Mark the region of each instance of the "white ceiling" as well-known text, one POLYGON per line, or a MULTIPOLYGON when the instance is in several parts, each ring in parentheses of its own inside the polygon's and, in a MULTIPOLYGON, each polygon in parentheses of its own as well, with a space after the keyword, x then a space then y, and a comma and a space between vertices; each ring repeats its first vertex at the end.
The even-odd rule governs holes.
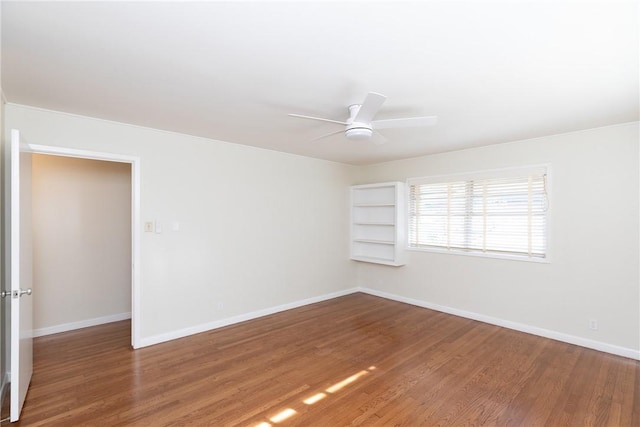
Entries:
POLYGON ((366 164, 634 121, 639 119, 639 44, 638 1, 468 1, 308 2, 2 2, 2 87, 8 102, 23 104, 353 164, 366 164), (381 130, 389 142, 381 146, 337 136, 316 143, 308 140, 339 129, 337 125, 287 117, 288 112, 345 120, 348 105, 361 102, 368 91, 380 92, 388 97, 376 119, 438 114, 439 124, 431 128, 381 130))

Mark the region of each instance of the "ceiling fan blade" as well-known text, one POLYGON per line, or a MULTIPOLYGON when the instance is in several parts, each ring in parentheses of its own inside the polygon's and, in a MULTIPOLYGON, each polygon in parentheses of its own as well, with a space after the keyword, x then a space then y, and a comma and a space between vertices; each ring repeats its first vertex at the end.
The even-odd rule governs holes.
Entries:
POLYGON ((309 142, 314 142, 328 137, 334 135, 341 133, 344 133, 344 130, 341 130, 337 131, 326 134, 320 136, 310 140, 309 142))
POLYGON ((354 119, 354 122, 370 123, 373 119, 387 98, 385 96, 374 92, 369 92, 354 119))
POLYGON ((398 119, 380 120, 372 122, 372 129, 387 129, 391 128, 412 127, 418 127, 435 125, 437 122, 437 116, 424 116, 426 117, 403 118, 398 119))
POLYGON ((346 126, 347 124, 346 122, 329 119, 315 117, 302 115, 296 114, 288 114, 289 116, 294 117, 307 119, 321 121, 327 122, 344 125, 346 126))

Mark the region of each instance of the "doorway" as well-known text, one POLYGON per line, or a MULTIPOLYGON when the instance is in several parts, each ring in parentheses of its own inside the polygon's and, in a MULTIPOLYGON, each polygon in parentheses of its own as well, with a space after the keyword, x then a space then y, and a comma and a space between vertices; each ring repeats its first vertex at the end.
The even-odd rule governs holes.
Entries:
MULTIPOLYGON (((140 161, 138 157, 116 154, 29 144, 30 151, 37 156, 51 159, 54 155, 59 163, 71 162, 75 160, 97 161, 99 166, 103 161, 110 164, 102 164, 104 170, 117 170, 128 169, 130 202, 127 206, 129 210, 128 214, 130 227, 128 258, 130 262, 128 266, 121 266, 120 278, 125 267, 129 278, 129 312, 116 309, 114 312, 105 315, 85 316, 86 320, 63 322, 56 325, 47 325, 53 320, 50 319, 40 323, 40 329, 36 323, 36 335, 43 335, 107 322, 120 320, 124 317, 131 317, 131 344, 134 349, 139 347, 140 340, 138 315, 140 311, 139 290, 139 265, 140 199, 140 161)), ((70 222, 76 221, 89 222, 81 227, 85 230, 93 230, 97 227, 109 228, 103 221, 108 221, 107 216, 102 216, 100 220, 92 221, 92 215, 85 211, 81 218, 69 218, 70 222)), ((76 274, 76 282, 64 292, 81 292, 82 279, 76 274)), ((122 306, 122 301, 112 298, 110 302, 113 307, 122 306)), ((87 238, 99 239, 100 233, 90 233, 94 236, 83 236, 87 238)), ((101 208, 108 213, 109 207, 103 204, 101 208)), ((34 297, 38 298, 37 287, 34 291, 34 297)), ((90 242, 90 244, 99 245, 99 241, 90 242)), ((118 247, 111 247, 112 254, 118 247)), ((103 252, 103 256, 109 252, 103 252)))

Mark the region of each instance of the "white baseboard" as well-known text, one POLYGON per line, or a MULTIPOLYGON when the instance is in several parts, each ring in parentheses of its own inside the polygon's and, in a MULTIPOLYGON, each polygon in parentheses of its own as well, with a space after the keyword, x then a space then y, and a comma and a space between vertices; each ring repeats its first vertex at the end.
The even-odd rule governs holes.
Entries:
POLYGON ((161 343, 199 333, 250 320, 280 312, 335 298, 358 292, 359 288, 353 288, 293 302, 252 312, 231 317, 174 331, 145 338, 140 339, 140 347, 144 347, 161 343))
POLYGON ((36 337, 54 334, 99 325, 129 319, 131 318, 131 313, 129 312, 89 319, 76 322, 67 323, 44 328, 34 329, 33 336, 36 337))
POLYGON ((141 339, 141 347, 145 347, 238 323, 319 302, 359 292, 438 311, 498 326, 584 347, 629 358, 640 361, 640 351, 584 338, 564 333, 515 322, 419 300, 363 287, 357 287, 277 306, 219 320, 141 339))
POLYGON ((640 360, 640 351, 584 338, 560 332, 537 327, 471 312, 420 300, 396 295, 368 288, 359 287, 358 291, 372 295, 438 311, 498 326, 547 338, 592 349, 625 357, 637 360, 640 360))

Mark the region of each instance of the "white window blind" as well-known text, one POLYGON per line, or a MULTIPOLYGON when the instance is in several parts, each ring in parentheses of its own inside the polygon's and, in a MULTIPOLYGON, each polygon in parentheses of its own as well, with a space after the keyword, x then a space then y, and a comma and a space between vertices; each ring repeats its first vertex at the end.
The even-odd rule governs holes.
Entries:
POLYGON ((431 248, 492 254, 512 255, 530 258, 545 258, 547 250, 547 195, 546 168, 533 168, 525 170, 511 170, 454 177, 426 178, 409 180, 409 248, 431 248))

